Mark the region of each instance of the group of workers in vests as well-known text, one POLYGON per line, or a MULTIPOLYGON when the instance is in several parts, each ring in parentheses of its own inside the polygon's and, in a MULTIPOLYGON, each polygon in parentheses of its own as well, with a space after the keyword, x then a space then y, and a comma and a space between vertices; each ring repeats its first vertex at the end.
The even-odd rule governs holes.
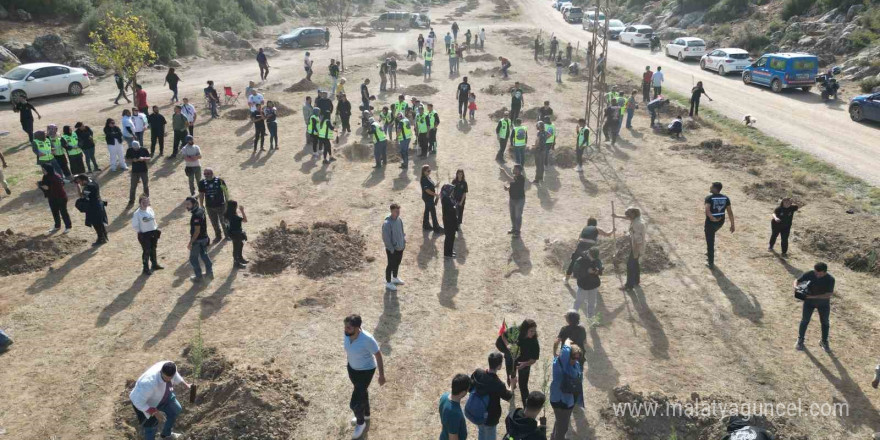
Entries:
MULTIPOLYGON (((499 148, 495 161, 504 162, 504 154, 509 140, 515 163, 524 167, 525 163, 525 153, 528 142, 528 129, 518 117, 515 121, 511 121, 506 110, 496 126, 496 136, 499 141, 499 148)), ((544 116, 536 125, 538 135, 534 150, 536 169, 535 183, 541 183, 543 176, 543 169, 545 165, 549 164, 550 152, 555 149, 557 137, 557 127, 552 121, 550 116, 544 116)), ((579 119, 576 131, 577 172, 583 172, 583 153, 590 145, 590 131, 584 119, 579 119)))
POLYGON ((79 146, 78 138, 72 131, 70 126, 64 126, 62 133, 59 137, 56 125, 50 125, 46 131, 38 131, 34 133, 34 144, 39 165, 49 165, 68 182, 74 176, 85 172, 85 164, 83 156, 83 151, 79 146))

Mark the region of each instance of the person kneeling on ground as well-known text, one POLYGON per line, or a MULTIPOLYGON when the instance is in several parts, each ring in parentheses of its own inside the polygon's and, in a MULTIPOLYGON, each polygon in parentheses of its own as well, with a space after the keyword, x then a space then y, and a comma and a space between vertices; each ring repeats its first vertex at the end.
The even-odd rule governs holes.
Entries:
POLYGON ((524 408, 517 408, 515 411, 508 415, 505 421, 506 430, 505 439, 512 438, 519 440, 546 440, 546 417, 540 417, 540 425, 536 419, 543 408, 546 400, 544 393, 537 391, 530 392, 524 404, 524 408))
POLYGON ((175 364, 170 361, 162 361, 153 365, 140 376, 129 396, 139 424, 143 427, 144 436, 145 440, 154 440, 156 436, 156 431, 160 422, 163 426, 161 432, 161 438, 165 439, 169 438, 174 439, 183 438, 182 434, 176 433, 172 431, 176 420, 182 409, 174 391, 174 385, 181 385, 188 391, 191 385, 186 382, 180 375, 175 364))
POLYGON ((680 138, 682 131, 683 127, 682 116, 678 115, 668 126, 668 133, 676 138, 680 138))

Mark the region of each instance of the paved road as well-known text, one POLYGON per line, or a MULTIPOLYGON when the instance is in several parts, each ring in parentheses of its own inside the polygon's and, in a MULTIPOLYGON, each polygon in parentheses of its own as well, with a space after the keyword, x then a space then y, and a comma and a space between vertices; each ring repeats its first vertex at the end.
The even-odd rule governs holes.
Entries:
MULTIPOLYGON (((833 164, 839 168, 876 186, 880 186, 880 128, 875 124, 859 124, 850 120, 846 102, 823 104, 818 94, 792 90, 776 95, 766 88, 744 85, 738 76, 721 77, 713 72, 702 71, 696 61, 683 63, 659 53, 652 53, 645 47, 633 48, 614 41, 609 43, 609 63, 639 74, 650 64, 655 71, 657 65, 661 65, 665 74, 664 88, 689 96, 692 85, 697 81, 703 81, 706 91, 715 101, 701 100, 701 107, 708 107, 728 117, 739 120, 747 113, 758 119, 758 128, 765 133, 833 164)), ((550 5, 549 0, 519 0, 524 19, 534 25, 552 31, 562 39, 582 42, 582 48, 593 36, 582 29, 580 24, 568 24, 550 5)))

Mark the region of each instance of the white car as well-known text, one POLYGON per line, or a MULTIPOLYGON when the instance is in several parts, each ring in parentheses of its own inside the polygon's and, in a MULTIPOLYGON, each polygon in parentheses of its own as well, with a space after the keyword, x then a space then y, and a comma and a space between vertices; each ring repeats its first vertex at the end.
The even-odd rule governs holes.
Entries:
POLYGON ((589 10, 585 11, 582 20, 582 29, 592 31, 599 25, 604 23, 606 19, 605 14, 594 9, 589 10))
POLYGON ((650 45, 650 40, 653 34, 653 30, 650 26, 644 25, 631 25, 626 27, 624 31, 619 34, 619 41, 623 44, 628 44, 632 46, 639 45, 650 45))
POLYGON ((672 57, 676 57, 679 61, 683 61, 688 58, 699 58, 706 54, 706 46, 705 41, 699 38, 691 37, 681 37, 683 38, 678 38, 668 43, 665 48, 666 55, 672 57))
POLYGON ((69 94, 75 96, 82 94, 83 89, 90 86, 90 76, 86 70, 52 63, 33 63, 20 65, 7 72, 0 77, 0 102, 13 102, 21 97, 29 98, 61 94, 69 94))
POLYGON ((572 3, 569 1, 564 1, 566 2, 561 2, 557 4, 557 10, 560 12, 562 12, 565 7, 568 6, 568 7, 572 6, 572 3))
POLYGON ((748 52, 742 49, 734 48, 721 48, 713 51, 703 56, 700 62, 700 67, 705 70, 715 70, 722 76, 732 72, 740 73, 753 62, 748 52))
POLYGON ((620 33, 624 31, 626 27, 624 23, 620 20, 616 19, 609 19, 608 22, 608 32, 607 34, 609 39, 616 39, 619 37, 620 33))

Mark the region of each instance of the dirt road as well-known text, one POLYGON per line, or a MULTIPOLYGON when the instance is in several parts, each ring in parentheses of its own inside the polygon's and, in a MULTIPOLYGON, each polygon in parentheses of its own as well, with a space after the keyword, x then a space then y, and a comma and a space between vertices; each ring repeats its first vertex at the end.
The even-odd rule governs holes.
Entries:
MULTIPOLYGON (((846 101, 824 104, 815 92, 805 93, 799 90, 788 90, 778 95, 761 86, 745 86, 738 75, 722 77, 713 72, 701 70, 697 61, 681 62, 665 56, 662 52, 652 53, 645 47, 630 47, 613 40, 609 45, 609 63, 640 75, 649 64, 654 71, 659 64, 665 73, 664 88, 688 95, 695 81, 703 81, 706 91, 716 101, 700 103, 738 121, 747 113, 758 119, 758 127, 765 133, 833 164, 841 169, 874 185, 880 184, 880 159, 877 140, 879 131, 876 125, 855 123, 849 119, 846 101)), ((545 0, 519 0, 523 9, 530 12, 522 17, 536 26, 555 33, 564 40, 580 41, 585 45, 592 36, 579 25, 566 23, 560 14, 545 0)))

